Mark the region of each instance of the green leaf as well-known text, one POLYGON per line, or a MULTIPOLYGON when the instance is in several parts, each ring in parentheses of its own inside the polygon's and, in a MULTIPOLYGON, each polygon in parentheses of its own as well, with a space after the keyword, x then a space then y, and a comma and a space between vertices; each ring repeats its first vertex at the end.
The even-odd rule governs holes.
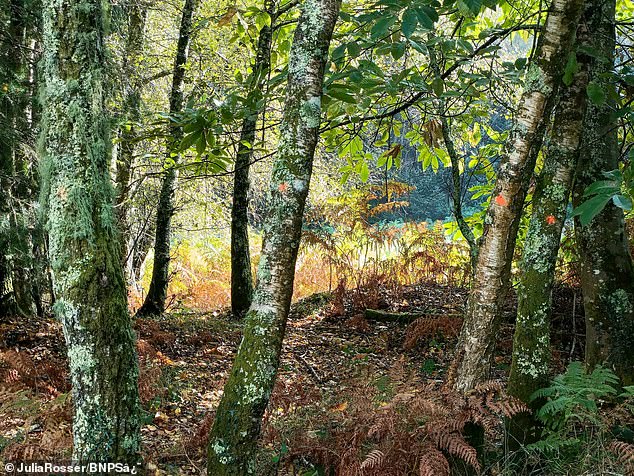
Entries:
POLYGON ((347 46, 346 44, 342 44, 333 50, 332 55, 332 59, 335 63, 339 63, 345 58, 345 54, 347 46))
POLYGON ((456 4, 459 10, 463 15, 468 16, 473 16, 477 15, 480 11, 482 4, 482 0, 458 0, 456 4))
POLYGON ((622 209, 627 211, 632 210, 632 200, 628 197, 625 196, 621 194, 617 194, 612 197, 613 203, 618 207, 622 209))
POLYGON ((414 9, 417 16, 418 22, 422 27, 428 30, 433 30, 434 24, 439 18, 436 10, 428 6, 422 6, 414 9))
POLYGON ((605 206, 613 197, 609 195, 597 195, 584 202, 573 210, 572 216, 579 216, 582 226, 586 226, 597 215, 603 210, 605 206))
POLYGON ((193 144, 197 142, 201 136, 202 132, 201 130, 197 130, 185 136, 181 142, 179 149, 180 151, 184 151, 190 148, 193 144))
POLYGON ((355 104, 357 103, 357 99, 353 96, 343 91, 336 89, 335 89, 327 91, 327 95, 335 99, 351 104, 355 104))
POLYGON ((362 182, 366 183, 368 181, 370 173, 369 168, 367 163, 365 160, 361 161, 361 166, 359 171, 359 175, 362 181, 362 182))
POLYGON ((377 39, 381 37, 386 35, 390 28, 396 21, 396 17, 389 15, 390 16, 385 16, 380 19, 375 23, 371 29, 371 35, 372 39, 377 39))
POLYGON ((390 51, 392 56, 394 60, 398 60, 399 59, 404 55, 406 47, 405 43, 399 42, 397 43, 392 43, 391 46, 390 51))
POLYGON ((258 30, 262 30, 262 28, 266 26, 270 27, 271 25, 271 18, 269 14, 267 12, 261 11, 256 15, 255 20, 256 26, 258 30))
POLYGON ((576 57, 576 53, 574 51, 570 53, 565 69, 563 77, 563 81, 566 86, 570 86, 573 82, 574 76, 578 71, 579 69, 576 57))
POLYGON ((587 94, 592 103, 596 105, 601 105, 605 103, 606 99, 606 94, 602 87, 598 83, 594 82, 590 82, 587 87, 587 94))
POLYGON ((583 196, 588 197, 599 194, 608 195, 613 195, 619 193, 620 189, 620 183, 613 180, 600 180, 595 182, 585 189, 583 196))
POLYGON ((356 42, 352 42, 347 44, 348 53, 350 57, 355 58, 359 56, 361 50, 360 45, 356 42))
POLYGON ((442 78, 438 77, 433 80, 431 85, 433 90, 436 95, 437 96, 441 96, 444 90, 444 81, 442 78))
POLYGON ((418 16, 416 12, 412 9, 407 9, 403 14, 401 28, 401 30, 404 36, 409 39, 416 30, 418 23, 418 16))

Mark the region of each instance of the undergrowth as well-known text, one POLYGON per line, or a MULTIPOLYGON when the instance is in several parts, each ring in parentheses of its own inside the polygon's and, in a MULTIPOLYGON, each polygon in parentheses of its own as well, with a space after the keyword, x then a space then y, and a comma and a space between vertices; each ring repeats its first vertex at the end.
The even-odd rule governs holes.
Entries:
POLYGON ((466 435, 467 426, 472 425, 482 428, 488 436, 489 443, 500 442, 503 419, 527 410, 522 404, 505 394, 501 383, 491 382, 482 385, 465 396, 434 383, 423 383, 402 361, 391 370, 388 379, 378 378, 369 383, 359 382, 338 395, 334 401, 294 403, 290 407, 283 402, 287 394, 276 396, 270 408, 286 409, 283 418, 272 419, 265 434, 265 445, 285 450, 277 455, 276 465, 286 469, 302 470, 291 474, 331 474, 339 476, 400 476, 410 474, 441 476, 450 474, 450 467, 469 467, 478 472, 484 467, 476 449, 469 441, 466 435))

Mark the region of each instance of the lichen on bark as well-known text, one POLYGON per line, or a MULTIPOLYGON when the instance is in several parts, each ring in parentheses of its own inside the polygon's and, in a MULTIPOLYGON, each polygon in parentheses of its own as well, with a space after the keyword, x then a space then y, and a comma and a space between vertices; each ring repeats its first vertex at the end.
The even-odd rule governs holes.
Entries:
MULTIPOLYGON (((634 270, 622 211, 610 202, 587 226, 581 226, 579 219, 575 220, 575 234, 580 257, 582 286, 586 324, 586 365, 591 368, 599 364, 608 365, 618 374, 626 385, 634 384, 634 354, 630 347, 634 334, 634 270)), ((601 104, 589 104, 584 122, 584 133, 573 197, 574 206, 579 206, 586 198, 582 196, 586 188, 597 180, 605 179, 602 173, 617 169, 619 161, 619 149, 616 123, 612 113, 616 109, 614 84, 609 78, 614 66, 616 40, 615 31, 615 0, 609 0, 592 4, 590 27, 592 33, 590 46, 597 52, 590 65, 590 80, 600 85, 606 93, 606 101, 601 104)))
POLYGON ((271 177, 264 231, 262 254, 258 268, 258 281, 252 304, 246 316, 244 335, 218 408, 209 441, 207 473, 214 476, 234 476, 257 475, 256 453, 261 421, 274 385, 292 295, 295 264, 301 236, 303 213, 310 182, 313 158, 318 138, 320 110, 318 99, 322 95, 324 73, 331 36, 341 3, 337 0, 308 0, 302 6, 302 13, 296 28, 290 56, 286 100, 277 153, 271 177))
POLYGON ((103 42, 103 12, 100 0, 54 0, 43 5, 43 76, 43 123, 40 148, 42 159, 42 197, 49 237, 49 252, 56 302, 53 310, 62 324, 67 347, 75 413, 73 421, 73 459, 79 462, 110 461, 137 462, 139 449, 139 418, 138 373, 134 334, 127 308, 127 295, 121 264, 113 208, 113 196, 108 167, 110 152, 109 121, 105 105, 106 95, 105 80, 108 64, 103 42))
MULTIPOLYGON (((576 167, 586 104, 586 87, 588 83, 587 56, 579 54, 579 68, 570 86, 561 88, 545 152, 544 165, 533 194, 531 218, 524 246, 518 290, 518 306, 513 345, 512 361, 508 386, 508 392, 530 406, 534 405, 530 398, 533 393, 547 384, 549 379, 550 347, 550 320, 555 267, 576 167)), ((516 449, 519 444, 537 439, 537 427, 529 414, 518 414, 508 422, 509 446, 516 449)), ((581 46, 587 42, 587 27, 582 19, 576 43, 581 46)))
POLYGON ((534 65, 529 66, 529 71, 513 128, 505 148, 491 202, 485 218, 483 232, 479 246, 478 259, 464 323, 450 371, 450 380, 457 390, 466 392, 489 376, 495 345, 495 339, 503 305, 509 285, 511 265, 520 218, 546 124, 551 112, 567 58, 573 42, 583 2, 579 0, 554 0, 550 8, 544 27, 539 39, 534 65))

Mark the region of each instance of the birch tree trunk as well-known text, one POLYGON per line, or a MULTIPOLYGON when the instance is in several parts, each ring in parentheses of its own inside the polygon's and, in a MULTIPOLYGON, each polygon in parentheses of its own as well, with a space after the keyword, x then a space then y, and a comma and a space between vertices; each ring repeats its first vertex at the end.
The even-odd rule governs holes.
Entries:
POLYGON ((137 462, 139 448, 139 417, 138 374, 135 340, 127 307, 127 294, 121 266, 112 188, 109 173, 110 143, 105 84, 107 59, 104 45, 102 1, 98 0, 56 0, 43 3, 44 61, 42 156, 43 196, 49 235, 49 253, 56 297, 55 314, 62 324, 67 345, 74 406, 73 434, 74 438, 73 459, 78 462, 137 462))
POLYGON ((339 0, 305 0, 296 29, 290 56, 286 101, 277 154, 272 174, 268 203, 268 213, 265 220, 263 248, 258 270, 258 282, 252 304, 246 316, 244 334, 218 409, 210 436, 208 452, 208 474, 215 476, 257 475, 256 452, 262 416, 266 408, 275 382, 292 294, 296 259, 301 236, 303 213, 310 182, 314 153, 318 138, 321 115, 321 100, 325 66, 328 59, 328 49, 340 6, 339 0))
MULTIPOLYGON (((265 25, 260 31, 255 62, 249 84, 250 88, 247 98, 249 110, 243 121, 235 164, 231 229, 231 300, 232 312, 235 317, 241 317, 248 309, 251 303, 253 295, 253 281, 250 255, 248 229, 248 197, 250 185, 249 175, 250 165, 253 155, 253 148, 256 137, 256 124, 260 112, 264 89, 270 69, 270 61, 272 38, 272 23, 265 25)), ((272 22, 275 14, 276 0, 265 0, 265 11, 269 14, 272 22)))
MULTIPOLYGON (((630 347, 634 337, 634 273, 622 210, 610 203, 586 226, 581 226, 577 219, 575 225, 577 242, 581 259, 581 276, 586 324, 586 365, 591 368, 599 364, 607 364, 621 377, 625 385, 634 384, 634 353, 630 347)), ((603 172, 618 169, 619 151, 616 122, 611 116, 616 107, 614 85, 605 75, 614 69, 615 39, 615 0, 608 0, 593 6, 590 27, 592 34, 591 46, 600 53, 590 64, 590 80, 600 85, 606 94, 606 101, 602 104, 589 104, 585 118, 583 140, 573 198, 576 207, 584 202, 583 191, 595 181, 604 179, 603 172)))
MULTIPOLYGON (((577 52, 579 70, 569 87, 562 86, 546 150, 543 169, 538 178, 532 202, 533 208, 524 247, 518 291, 518 308, 515 328, 511 368, 507 391, 530 406, 530 396, 549 382, 550 346, 550 319, 552 308, 552 291, 557 257, 577 163, 586 105, 586 89, 588 82, 587 57, 577 52)), ((511 446, 536 439, 538 435, 530 433, 535 429, 531 415, 519 414, 508 424, 512 437, 511 446)), ((578 32, 578 45, 585 45, 587 41, 587 29, 583 20, 578 32)))
POLYGON ((574 38, 582 6, 582 0, 554 0, 550 7, 543 32, 540 36, 535 61, 530 65, 526 74, 525 85, 513 129, 506 145, 490 205, 487 212, 479 248, 478 260, 464 324, 460 336, 450 374, 450 380, 457 390, 466 392, 487 378, 489 374, 503 303, 509 287, 510 271, 519 222, 530 180, 541 144, 545 125, 551 113, 554 100, 574 38))
MULTIPOLYGON (((155 236, 153 270, 149 291, 143 304, 137 312, 137 316, 158 315, 164 313, 169 281, 169 275, 171 228, 171 222, 174 212, 174 197, 177 181, 176 156, 172 165, 167 165, 163 176, 157 209, 157 214, 155 236)), ((172 86, 170 96, 170 115, 176 114, 182 110, 184 98, 183 87, 185 72, 185 66, 187 62, 191 37, 193 15, 199 0, 185 0, 181 21, 176 56, 172 76, 172 86)), ((179 144, 183 136, 182 128, 178 126, 171 126, 167 147, 167 156, 171 156, 175 147, 179 144)))

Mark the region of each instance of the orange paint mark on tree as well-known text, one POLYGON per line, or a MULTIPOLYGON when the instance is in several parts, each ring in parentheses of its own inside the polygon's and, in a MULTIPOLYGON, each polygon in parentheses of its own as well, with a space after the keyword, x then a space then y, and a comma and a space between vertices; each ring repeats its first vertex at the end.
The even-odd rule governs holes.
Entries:
POLYGON ((279 184, 278 189, 280 192, 285 193, 288 189, 288 184, 285 182, 283 182, 279 184))
POLYGON ((552 225, 556 223, 556 218, 552 215, 548 215, 546 218, 546 222, 550 225, 552 225))
POLYGON ((506 206, 508 205, 508 201, 504 198, 502 194, 500 194, 495 197, 495 203, 500 206, 506 206))

